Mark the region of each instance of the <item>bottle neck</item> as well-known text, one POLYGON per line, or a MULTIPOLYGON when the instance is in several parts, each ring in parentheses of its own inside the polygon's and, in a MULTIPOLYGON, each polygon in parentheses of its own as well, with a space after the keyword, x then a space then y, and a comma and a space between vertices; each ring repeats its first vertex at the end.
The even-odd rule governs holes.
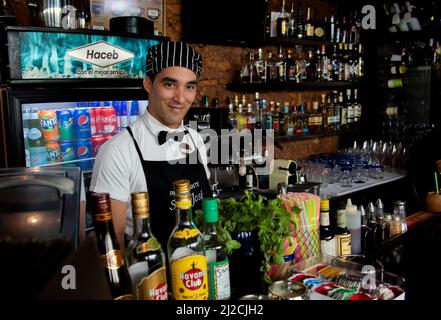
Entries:
POLYGON ((204 222, 204 233, 207 234, 213 234, 217 233, 217 223, 219 222, 215 221, 217 222, 204 222))
POLYGON ((192 220, 192 215, 191 208, 186 209, 178 208, 177 206, 176 211, 176 225, 179 226, 194 227, 192 220))
POLYGON ((144 238, 152 237, 152 235, 150 223, 150 218, 148 217, 140 217, 134 216, 134 238, 141 236, 144 238))
POLYGON ((324 227, 329 227, 330 225, 329 211, 321 211, 320 214, 320 225, 324 227))

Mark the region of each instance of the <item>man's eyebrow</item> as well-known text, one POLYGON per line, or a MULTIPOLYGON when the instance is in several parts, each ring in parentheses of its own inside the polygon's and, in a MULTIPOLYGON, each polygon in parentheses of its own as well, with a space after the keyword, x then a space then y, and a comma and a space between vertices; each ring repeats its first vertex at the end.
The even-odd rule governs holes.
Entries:
POLYGON ((165 77, 160 81, 163 82, 172 82, 176 83, 177 81, 178 80, 169 77, 165 77))

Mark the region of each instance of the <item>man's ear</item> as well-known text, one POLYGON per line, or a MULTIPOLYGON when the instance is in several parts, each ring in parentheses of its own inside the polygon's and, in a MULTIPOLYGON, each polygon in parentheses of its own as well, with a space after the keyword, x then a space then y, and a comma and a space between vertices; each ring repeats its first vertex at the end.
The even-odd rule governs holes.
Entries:
POLYGON ((146 76, 143 80, 143 86, 146 91, 150 94, 152 90, 152 85, 153 87, 152 80, 149 78, 151 77, 146 76))

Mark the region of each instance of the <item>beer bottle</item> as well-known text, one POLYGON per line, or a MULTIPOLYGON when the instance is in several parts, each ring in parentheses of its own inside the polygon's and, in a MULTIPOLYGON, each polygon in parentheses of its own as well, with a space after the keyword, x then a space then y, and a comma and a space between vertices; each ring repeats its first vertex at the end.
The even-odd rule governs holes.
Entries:
POLYGON ((134 297, 138 300, 167 300, 167 283, 165 254, 160 244, 152 233, 150 225, 150 216, 148 195, 145 191, 138 193, 132 193, 131 198, 132 209, 134 225, 134 232, 133 237, 128 246, 126 255, 126 259, 134 293, 134 297))
POLYGON ((130 277, 121 252, 119 246, 113 226, 110 198, 108 193, 92 193, 92 203, 94 215, 95 226, 95 233, 97 238, 97 242, 101 260, 110 289, 112 297, 116 300, 131 300, 133 297, 130 277))
POLYGON ((203 211, 203 237, 207 260, 210 297, 211 300, 228 300, 231 294, 229 268, 229 263, 226 251, 226 243, 218 231, 218 200, 214 198, 210 198, 208 199, 203 199, 202 205, 203 211))
POLYGON ((176 224, 169 238, 167 246, 170 268, 173 298, 176 300, 208 300, 207 263, 202 235, 193 222, 191 217, 192 201, 190 190, 190 184, 189 180, 176 180, 174 184, 176 212, 176 224))

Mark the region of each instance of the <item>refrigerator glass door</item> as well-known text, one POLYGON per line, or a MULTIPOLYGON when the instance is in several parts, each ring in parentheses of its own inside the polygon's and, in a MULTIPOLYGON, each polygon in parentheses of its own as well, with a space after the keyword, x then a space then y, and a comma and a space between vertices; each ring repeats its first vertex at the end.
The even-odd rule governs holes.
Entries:
POLYGON ((115 100, 113 101, 81 101, 34 103, 22 103, 21 110, 23 125, 23 132, 26 163, 26 167, 59 165, 60 163, 64 166, 78 166, 87 172, 93 170, 93 161, 101 146, 120 131, 135 121, 145 112, 148 100, 115 100))

